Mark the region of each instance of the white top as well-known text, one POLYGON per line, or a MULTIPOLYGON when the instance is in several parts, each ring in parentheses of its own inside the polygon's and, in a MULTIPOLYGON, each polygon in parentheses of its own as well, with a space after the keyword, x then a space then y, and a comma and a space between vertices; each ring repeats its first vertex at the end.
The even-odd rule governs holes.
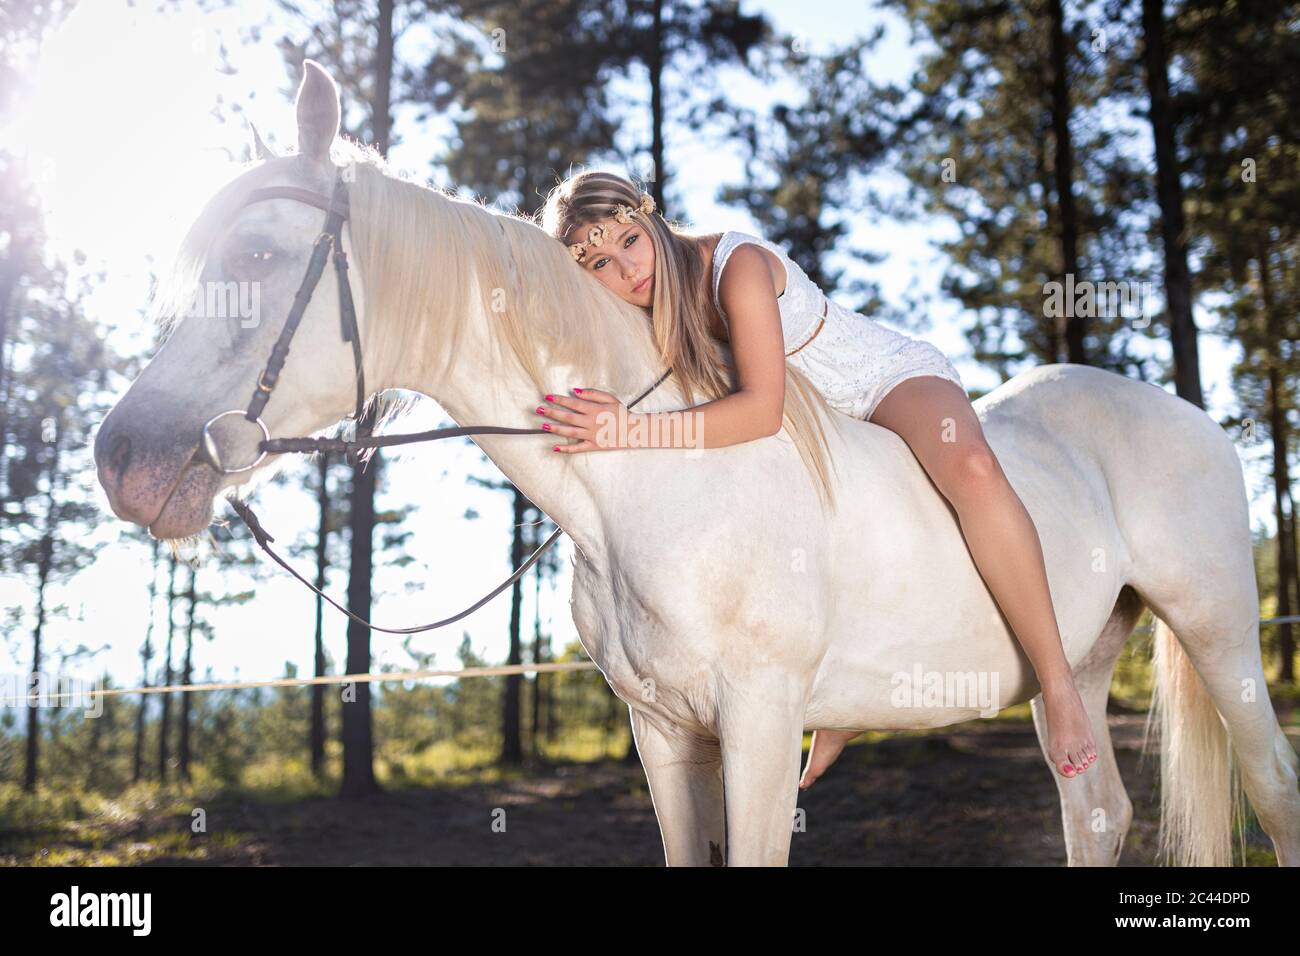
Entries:
POLYGON ((752 243, 772 251, 782 263, 786 274, 784 290, 778 297, 786 353, 790 353, 808 340, 827 311, 828 299, 796 263, 789 259, 778 246, 760 238, 739 232, 730 231, 723 234, 716 247, 713 260, 713 295, 719 312, 725 317, 718 295, 722 272, 733 251, 742 244, 752 243))
POLYGON ((960 377, 945 356, 934 346, 888 328, 829 299, 795 262, 776 244, 749 234, 728 230, 719 240, 713 256, 713 295, 719 311, 725 317, 718 295, 721 276, 732 251, 741 244, 752 243, 772 251, 786 269, 786 284, 778 302, 788 363, 802 371, 833 407, 857 418, 867 418, 891 387, 914 375, 937 375, 961 385, 960 377))

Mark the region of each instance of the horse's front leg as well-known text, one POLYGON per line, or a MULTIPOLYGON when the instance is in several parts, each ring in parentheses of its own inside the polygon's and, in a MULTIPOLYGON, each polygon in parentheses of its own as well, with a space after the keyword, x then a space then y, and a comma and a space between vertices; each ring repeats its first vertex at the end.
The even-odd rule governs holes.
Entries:
POLYGON ((633 732, 638 752, 647 777, 662 836, 667 866, 696 866, 721 865, 725 859, 725 822, 721 754, 717 741, 701 737, 672 725, 661 718, 630 708, 633 732))
POLYGON ((727 865, 732 866, 787 866, 797 800, 806 694, 802 682, 791 673, 764 671, 730 676, 718 682, 726 689, 718 701, 718 733, 721 741, 727 828, 727 865))

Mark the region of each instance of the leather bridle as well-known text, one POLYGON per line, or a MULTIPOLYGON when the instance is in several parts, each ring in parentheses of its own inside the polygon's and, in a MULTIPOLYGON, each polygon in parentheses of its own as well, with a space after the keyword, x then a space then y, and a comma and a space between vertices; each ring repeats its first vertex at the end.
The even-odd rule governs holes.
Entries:
MULTIPOLYGON (((342 239, 342 226, 351 216, 346 184, 340 172, 335 181, 332 197, 294 186, 273 186, 252 190, 244 204, 275 199, 289 199, 309 204, 328 213, 325 223, 313 246, 309 264, 281 331, 246 409, 232 409, 213 416, 202 427, 197 456, 223 475, 252 471, 271 453, 343 452, 350 465, 357 466, 360 450, 477 434, 536 434, 556 437, 547 430, 498 426, 458 426, 408 434, 373 436, 364 419, 365 389, 361 342, 342 239), (272 438, 261 416, 271 396, 288 355, 291 342, 324 271, 331 249, 338 283, 342 339, 352 345, 356 380, 355 439, 319 438, 272 438), (263 432, 257 456, 251 464, 233 468, 226 466, 211 430, 213 423, 230 415, 241 415, 263 432)), ((449 618, 425 625, 405 628, 384 628, 369 622, 345 608, 308 581, 268 546, 275 539, 265 531, 248 505, 235 498, 226 499, 266 553, 311 590, 353 620, 369 629, 397 634, 410 634, 434 629, 453 623, 480 608, 521 576, 563 532, 559 527, 510 577, 470 607, 449 618)), ((671 367, 652 385, 625 407, 633 407, 671 374, 671 367)))

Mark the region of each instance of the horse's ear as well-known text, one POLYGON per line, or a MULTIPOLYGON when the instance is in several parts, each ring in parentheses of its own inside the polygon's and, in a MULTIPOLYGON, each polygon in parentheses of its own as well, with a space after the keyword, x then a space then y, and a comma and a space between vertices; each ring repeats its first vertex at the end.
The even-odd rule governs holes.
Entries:
POLYGON ((267 160, 275 158, 275 154, 265 143, 260 136, 254 124, 250 119, 247 123, 249 131, 249 144, 250 152, 254 159, 259 160, 267 160))
POLYGON ((341 112, 337 88, 329 74, 315 60, 305 59, 303 78, 297 94, 296 111, 298 130, 298 151, 311 165, 326 166, 329 162, 329 148, 339 131, 341 112))

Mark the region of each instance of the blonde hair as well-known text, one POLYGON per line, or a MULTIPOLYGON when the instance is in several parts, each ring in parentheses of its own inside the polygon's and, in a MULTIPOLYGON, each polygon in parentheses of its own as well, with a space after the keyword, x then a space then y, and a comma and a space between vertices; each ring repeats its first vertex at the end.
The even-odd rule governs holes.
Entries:
MULTIPOLYGON (((653 244, 655 256, 651 327, 662 365, 671 368, 688 404, 696 404, 696 393, 705 396, 701 402, 718 399, 734 391, 734 372, 709 330, 722 319, 713 300, 712 277, 707 275, 702 241, 657 211, 646 213, 639 210, 641 189, 627 179, 611 172, 584 170, 557 184, 550 192, 541 213, 541 228, 565 245, 583 240, 587 227, 614 216, 616 205, 632 207, 631 219, 642 226, 653 244)), ((823 505, 834 508, 834 494, 828 466, 830 457, 821 416, 831 412, 823 396, 800 371, 786 363, 784 425, 816 483, 823 505)), ((586 271, 567 256, 567 267, 574 271, 586 271)), ((588 247, 586 256, 595 255, 595 248, 588 247)))

